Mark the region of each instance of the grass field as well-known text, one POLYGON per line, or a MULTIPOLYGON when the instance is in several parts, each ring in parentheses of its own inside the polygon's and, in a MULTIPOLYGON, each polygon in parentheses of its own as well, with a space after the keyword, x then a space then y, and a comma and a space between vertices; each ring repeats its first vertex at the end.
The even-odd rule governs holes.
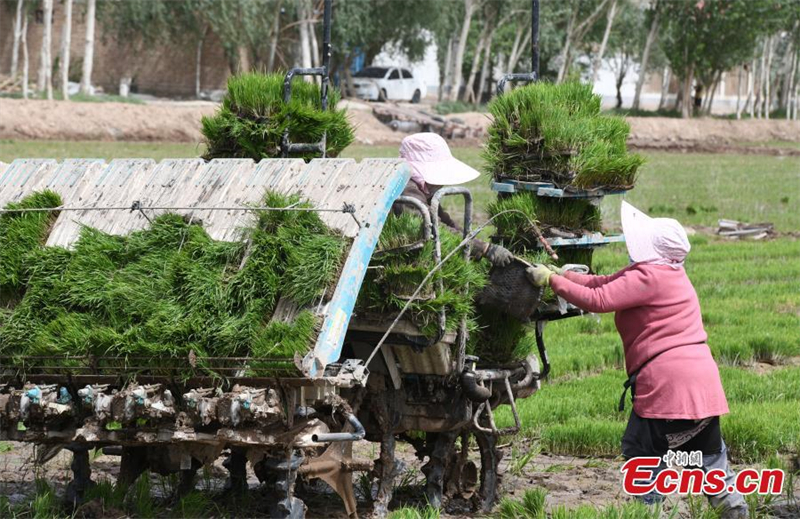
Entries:
MULTIPOLYGON (((719 365, 732 412, 722 419, 723 434, 735 461, 769 463, 800 454, 800 249, 800 241, 789 236, 762 242, 728 242, 703 234, 692 237, 692 250, 685 267, 698 292, 711 348, 719 365)), ((616 410, 624 374, 621 345, 610 314, 571 319, 548 324, 545 335, 554 371, 542 390, 519 404, 524 428, 523 434, 539 441, 544 451, 583 456, 617 456, 627 414, 616 410)), ((795 157, 646 153, 648 163, 643 167, 637 187, 626 196, 630 202, 653 215, 674 217, 688 225, 714 227, 718 218, 773 222, 780 232, 800 232, 800 159, 795 157)), ((155 158, 199 156, 198 146, 177 144, 13 142, 0 140, 0 160, 9 161, 17 157, 150 157, 155 158)), ((610 273, 628 263, 623 244, 598 250, 594 267, 602 273, 610 273)), ((344 155, 352 157, 398 156, 395 147, 351 146, 344 155)), ((472 183, 479 216, 492 196, 486 175, 472 183)), ((605 223, 617 227, 619 197, 609 197, 603 204, 605 223)), ((479 149, 454 148, 455 155, 478 168, 482 163, 479 149)), ((510 414, 502 409, 498 414, 503 425, 510 425, 510 414)))
MULTIPOLYGON (((710 346, 721 368, 722 377, 732 412, 723 419, 723 433, 733 456, 739 461, 764 461, 775 453, 792 454, 800 452, 800 367, 792 365, 800 353, 800 343, 798 339, 800 302, 800 241, 783 240, 766 243, 725 243, 698 238, 693 240, 693 250, 686 267, 700 298, 710 346), (757 362, 761 369, 752 369, 757 362)), ((625 378, 620 341, 613 324, 613 315, 576 318, 549 324, 545 332, 553 369, 550 382, 538 393, 519 404, 526 435, 540 439, 545 449, 554 453, 580 455, 616 455, 627 414, 616 411, 621 385, 625 378)), ((628 262, 624 245, 601 250, 597 258, 598 269, 609 273, 628 262)), ((502 412, 502 422, 511 425, 510 413, 502 412)))

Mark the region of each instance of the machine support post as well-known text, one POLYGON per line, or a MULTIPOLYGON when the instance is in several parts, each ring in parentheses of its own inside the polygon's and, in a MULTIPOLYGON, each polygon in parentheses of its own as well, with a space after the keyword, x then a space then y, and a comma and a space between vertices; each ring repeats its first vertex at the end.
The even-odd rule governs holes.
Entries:
POLYGON ((377 492, 373 502, 373 513, 372 517, 376 519, 382 519, 388 516, 388 507, 393 495, 394 481, 397 475, 398 469, 398 464, 395 458, 395 452, 396 440, 392 431, 384 432, 381 440, 380 455, 378 462, 375 467, 375 473, 377 477, 377 492))
POLYGON ((502 453, 497 447, 497 443, 498 437, 493 434, 487 433, 480 431, 474 431, 475 436, 480 450, 481 463, 480 474, 480 484, 479 497, 481 510, 484 512, 490 512, 498 498, 498 490, 500 481, 499 466, 502 457, 502 453))
POLYGON ((88 449, 87 447, 75 447, 71 449, 73 453, 73 459, 70 467, 73 474, 73 478, 66 490, 66 497, 73 506, 77 506, 82 500, 86 491, 94 483, 91 479, 91 470, 88 449))
POLYGON ((305 517, 306 506, 299 498, 294 497, 294 489, 298 471, 304 460, 301 454, 291 451, 286 457, 265 458, 262 462, 272 482, 272 498, 270 506, 270 515, 275 518, 282 519, 301 519, 305 517))
POLYGON ((247 457, 245 452, 240 449, 232 448, 229 457, 223 462, 223 466, 229 471, 229 476, 226 485, 226 491, 236 494, 245 492, 248 488, 246 468, 247 466, 247 457))
POLYGON ((426 477, 426 486, 425 493, 430 506, 437 509, 441 507, 444 493, 444 483, 449 461, 450 463, 455 440, 459 433, 457 431, 453 432, 428 433, 426 440, 433 442, 429 451, 429 461, 421 468, 426 477))

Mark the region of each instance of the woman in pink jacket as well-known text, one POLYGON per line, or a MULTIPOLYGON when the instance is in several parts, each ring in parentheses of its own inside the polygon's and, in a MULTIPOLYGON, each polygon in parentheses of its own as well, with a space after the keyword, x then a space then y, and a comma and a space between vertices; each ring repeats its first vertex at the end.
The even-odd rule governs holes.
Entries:
MULTIPOLYGON (((734 482, 734 475, 728 471, 727 452, 720 433, 719 416, 729 412, 717 366, 708 347, 697 295, 682 265, 691 247, 683 227, 675 219, 651 218, 624 201, 620 215, 631 264, 611 276, 584 275, 538 264, 528 270, 528 277, 538 286, 550 285, 556 294, 581 309, 596 313, 615 312, 615 323, 622 340, 628 379, 625 383, 625 390, 631 389, 633 408, 622 442, 623 455, 627 458, 646 456, 664 456, 669 450, 686 452, 703 451, 703 470, 724 469, 728 475, 726 486, 734 482)), ((723 509, 723 519, 748 517, 747 506, 740 493, 725 493, 709 497, 712 504, 723 509)), ((659 501, 664 497, 653 493, 643 499, 650 504, 659 501)), ((625 397, 624 392, 619 404, 622 411, 625 397)))

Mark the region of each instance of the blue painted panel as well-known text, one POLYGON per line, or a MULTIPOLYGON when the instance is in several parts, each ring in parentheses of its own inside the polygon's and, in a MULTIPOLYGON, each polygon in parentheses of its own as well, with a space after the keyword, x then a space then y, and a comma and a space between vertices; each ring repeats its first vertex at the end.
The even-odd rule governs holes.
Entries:
POLYGON ((515 187, 513 184, 505 182, 492 182, 492 190, 496 192, 513 193, 516 191, 515 187))
POLYGON ((362 227, 353 242, 335 292, 330 302, 326 318, 314 349, 303 360, 303 370, 308 377, 322 376, 325 366, 339 359, 348 325, 368 266, 384 224, 394 202, 399 197, 410 177, 410 169, 404 164, 394 171, 368 220, 362 223, 362 227))

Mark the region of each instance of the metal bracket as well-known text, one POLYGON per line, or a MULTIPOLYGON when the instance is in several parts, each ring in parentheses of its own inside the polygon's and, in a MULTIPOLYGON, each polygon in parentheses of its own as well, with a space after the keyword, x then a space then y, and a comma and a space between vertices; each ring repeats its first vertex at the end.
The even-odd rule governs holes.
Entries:
POLYGON ((531 72, 527 73, 509 73, 505 75, 498 81, 497 90, 497 95, 502 95, 504 91, 506 83, 510 81, 514 82, 521 81, 533 82, 539 80, 539 0, 531 0, 531 72))
MULTIPOLYGON (((462 235, 465 240, 472 231, 471 225, 472 221, 473 201, 471 192, 466 187, 445 187, 439 189, 432 197, 430 210, 432 230, 435 241, 435 260, 437 264, 441 261, 442 256, 439 232, 439 209, 442 199, 446 196, 453 196, 460 195, 464 197, 464 217, 462 235)), ((455 370, 459 373, 463 371, 466 356, 467 328, 466 318, 462 318, 459 324, 459 347, 455 370)), ((444 334, 446 325, 446 316, 443 308, 440 315, 439 331, 444 334)), ((471 244, 467 243, 463 250, 465 262, 470 260, 471 244)), ((439 290, 443 293, 443 281, 439 279, 439 290)))
POLYGON ((510 73, 503 76, 498 82, 497 87, 497 91, 498 95, 502 95, 505 89, 506 83, 511 82, 518 82, 522 81, 529 82, 535 82, 538 78, 536 72, 531 72, 529 73, 510 73))
POLYGON ((516 434, 521 428, 521 423, 515 401, 511 384, 507 376, 502 379, 515 422, 514 426, 502 429, 498 429, 495 422, 490 402, 487 400, 479 405, 473 417, 473 426, 479 431, 497 436, 516 434), (484 427, 479 424, 479 420, 485 410, 490 426, 489 428, 484 427))
MULTIPOLYGON (((284 102, 288 105, 291 100, 291 84, 295 76, 321 76, 321 109, 326 112, 328 108, 329 67, 331 54, 331 22, 332 0, 325 0, 324 8, 323 27, 322 66, 313 68, 293 68, 288 71, 284 79, 284 102)), ((291 153, 317 152, 321 154, 321 158, 326 158, 327 142, 327 136, 324 131, 321 141, 317 143, 290 143, 288 125, 282 136, 281 145, 281 153, 283 158, 288 158, 291 153)))
POLYGON ((145 219, 150 223, 152 223, 152 221, 146 214, 143 209, 143 205, 142 205, 141 201, 137 200, 132 203, 130 210, 130 212, 133 212, 138 210, 145 219))

